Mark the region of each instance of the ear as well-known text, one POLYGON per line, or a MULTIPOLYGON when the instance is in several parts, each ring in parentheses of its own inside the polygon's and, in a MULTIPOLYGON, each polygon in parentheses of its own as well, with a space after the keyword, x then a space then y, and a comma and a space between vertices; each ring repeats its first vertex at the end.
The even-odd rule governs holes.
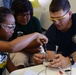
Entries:
POLYGON ((72 15, 72 11, 69 11, 69 16, 71 19, 72 15))

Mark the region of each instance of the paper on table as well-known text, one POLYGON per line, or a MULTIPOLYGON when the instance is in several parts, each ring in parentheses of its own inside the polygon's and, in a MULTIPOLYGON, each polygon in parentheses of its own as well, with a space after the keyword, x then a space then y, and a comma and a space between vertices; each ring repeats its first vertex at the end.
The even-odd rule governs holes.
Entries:
MULTIPOLYGON (((24 74, 22 75, 38 75, 36 74, 41 75, 46 75, 45 72, 45 70, 41 71, 43 72, 39 71, 38 73, 35 71, 30 70, 26 70, 24 74)), ((52 70, 48 69, 46 71, 47 75, 51 75, 49 74, 54 75, 59 75, 61 74, 57 71, 52 70)), ((67 75, 65 72, 63 75, 67 75)))
MULTIPOLYGON (((24 69, 16 70, 16 71, 14 71, 8 75, 38 75, 38 73, 40 73, 39 75, 45 75, 45 71, 42 71, 42 70, 45 70, 45 68, 44 65, 38 65, 39 66, 29 67, 29 68, 24 68, 24 69), (42 71, 42 72, 41 71, 42 71), (41 73, 40 72, 41 72, 41 73)), ((49 69, 47 68, 47 75, 61 75, 59 74, 59 69, 51 68, 49 69)), ((71 66, 71 68, 65 68, 65 69, 63 69, 65 71, 65 70, 68 70, 71 69, 71 74, 68 74, 68 75, 76 75, 76 63, 73 66, 71 66)), ((66 75, 66 74, 63 74, 63 75, 66 75)))
POLYGON ((22 75, 36 75, 36 73, 30 70, 26 70, 24 74, 22 75))

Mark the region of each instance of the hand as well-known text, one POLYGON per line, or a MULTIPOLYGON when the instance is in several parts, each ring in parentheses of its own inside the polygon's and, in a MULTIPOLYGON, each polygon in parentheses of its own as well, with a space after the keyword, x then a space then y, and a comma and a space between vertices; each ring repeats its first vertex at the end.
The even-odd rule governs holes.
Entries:
POLYGON ((42 43, 48 43, 48 39, 45 35, 41 34, 40 33, 37 39, 38 42, 42 45, 44 44, 42 43))
POLYGON ((55 60, 54 58, 52 62, 50 62, 51 67, 59 67, 63 68, 67 67, 71 65, 71 63, 69 59, 69 57, 65 57, 60 54, 56 54, 55 56, 55 60))
POLYGON ((43 59, 45 58, 44 55, 45 54, 39 53, 35 54, 34 54, 33 58, 33 62, 36 64, 40 64, 43 63, 43 59))

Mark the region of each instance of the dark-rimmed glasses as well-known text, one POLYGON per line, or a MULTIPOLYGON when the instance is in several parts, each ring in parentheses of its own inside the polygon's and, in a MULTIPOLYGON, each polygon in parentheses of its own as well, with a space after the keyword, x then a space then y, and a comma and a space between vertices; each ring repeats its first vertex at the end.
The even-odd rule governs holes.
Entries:
POLYGON ((30 11, 26 11, 28 12, 18 13, 19 18, 20 17, 24 17, 24 16, 28 17, 30 15, 30 11))

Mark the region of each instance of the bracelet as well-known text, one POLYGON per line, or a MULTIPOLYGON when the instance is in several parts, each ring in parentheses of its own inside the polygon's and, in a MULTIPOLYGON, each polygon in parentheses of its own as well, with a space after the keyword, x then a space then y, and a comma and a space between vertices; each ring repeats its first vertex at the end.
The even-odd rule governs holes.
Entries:
POLYGON ((72 57, 70 56, 69 55, 70 62, 71 60, 71 65, 73 65, 75 63, 72 57))

